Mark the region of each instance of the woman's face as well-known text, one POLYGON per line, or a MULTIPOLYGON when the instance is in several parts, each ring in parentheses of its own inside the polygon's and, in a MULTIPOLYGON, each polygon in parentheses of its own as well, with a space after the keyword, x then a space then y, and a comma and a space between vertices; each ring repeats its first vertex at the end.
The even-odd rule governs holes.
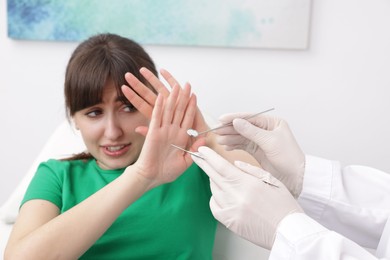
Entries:
POLYGON ((103 169, 114 169, 123 168, 135 162, 138 158, 142 148, 145 138, 134 131, 137 126, 149 124, 149 120, 134 108, 121 102, 118 98, 116 90, 112 81, 108 81, 103 91, 102 103, 86 108, 75 113, 74 120, 76 127, 80 131, 86 146, 91 155, 96 159, 99 166, 103 169))

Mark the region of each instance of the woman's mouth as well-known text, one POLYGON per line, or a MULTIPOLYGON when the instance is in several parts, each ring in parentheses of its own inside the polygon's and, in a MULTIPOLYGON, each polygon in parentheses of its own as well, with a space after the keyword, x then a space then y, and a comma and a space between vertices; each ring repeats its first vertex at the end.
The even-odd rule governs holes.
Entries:
POLYGON ((106 155, 113 156, 121 156, 127 152, 129 150, 130 144, 126 145, 122 145, 110 146, 103 146, 103 150, 106 155))

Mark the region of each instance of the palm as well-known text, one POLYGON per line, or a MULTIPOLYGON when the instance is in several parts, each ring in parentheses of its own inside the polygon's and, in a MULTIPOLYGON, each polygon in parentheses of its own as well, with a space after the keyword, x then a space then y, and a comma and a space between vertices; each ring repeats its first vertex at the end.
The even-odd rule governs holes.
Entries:
POLYGON ((163 126, 158 131, 149 130, 149 134, 153 137, 145 140, 143 151, 144 151, 148 159, 144 161, 145 173, 147 178, 152 179, 158 178, 161 183, 170 182, 174 180, 190 166, 192 162, 190 156, 175 149, 171 144, 174 144, 180 147, 185 147, 188 140, 187 134, 179 127, 171 125, 172 126, 163 126))
POLYGON ((187 133, 188 128, 208 128, 201 114, 196 105, 196 96, 191 93, 191 87, 188 83, 182 89, 177 81, 165 70, 161 71, 162 75, 172 88, 171 93, 164 85, 153 73, 145 68, 141 68, 140 72, 153 88, 159 93, 159 97, 142 82, 129 72, 125 76, 126 80, 132 88, 122 87, 123 92, 129 101, 145 116, 152 119, 151 123, 148 129, 144 128, 140 133, 146 135, 145 143, 139 158, 136 164, 140 167, 144 177, 154 181, 156 185, 167 182, 173 181, 191 165, 192 160, 190 155, 175 148, 171 144, 187 149, 191 146, 191 150, 196 150, 200 145, 204 145, 205 141, 204 138, 198 138, 193 145, 187 133))
POLYGON ((156 186, 164 183, 173 181, 191 165, 192 161, 191 156, 178 150, 171 145, 172 144, 185 148, 189 141, 189 137, 186 132, 193 124, 196 112, 196 100, 195 96, 191 95, 189 90, 182 90, 177 85, 168 96, 159 95, 156 101, 151 118, 151 122, 147 133, 144 145, 139 158, 135 165, 140 169, 140 173, 146 178, 152 181, 152 186, 156 186))

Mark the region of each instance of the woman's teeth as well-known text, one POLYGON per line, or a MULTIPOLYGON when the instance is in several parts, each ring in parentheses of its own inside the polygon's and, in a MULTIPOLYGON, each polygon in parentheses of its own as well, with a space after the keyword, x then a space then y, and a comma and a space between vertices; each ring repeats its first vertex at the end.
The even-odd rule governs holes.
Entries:
POLYGON ((126 146, 124 145, 120 145, 122 146, 112 146, 106 147, 107 150, 111 152, 114 152, 122 149, 126 146))

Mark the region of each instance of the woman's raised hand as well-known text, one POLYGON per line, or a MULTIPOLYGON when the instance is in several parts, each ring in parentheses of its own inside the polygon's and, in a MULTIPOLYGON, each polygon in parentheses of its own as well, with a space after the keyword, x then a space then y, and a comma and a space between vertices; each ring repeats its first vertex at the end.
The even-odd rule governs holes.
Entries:
MULTIPOLYGON (((143 109, 144 114, 151 110, 151 121, 147 131, 141 126, 135 130, 142 134, 146 134, 146 139, 139 158, 135 164, 129 167, 136 167, 138 173, 149 183, 148 188, 152 188, 161 184, 173 181, 185 171, 193 162, 190 155, 172 146, 172 144, 187 149, 190 142, 190 138, 186 132, 193 124, 197 109, 196 96, 191 93, 191 88, 188 84, 182 89, 177 85, 173 85, 172 91, 162 94, 155 95, 151 91, 142 102, 133 105, 140 110, 143 109)), ((128 87, 124 87, 124 93, 129 100, 133 100, 128 94, 128 87)), ((193 144, 193 148, 197 147, 205 143, 200 140, 197 145, 193 144)), ((141 86, 144 91, 145 89, 141 86)))
MULTIPOLYGON (((123 86, 122 89, 123 92, 127 98, 142 114, 148 118, 151 118, 152 112, 156 101, 157 95, 153 90, 148 87, 132 74, 130 73, 126 73, 125 78, 128 83, 131 87, 123 86)), ((146 68, 141 68, 140 71, 141 75, 146 79, 156 92, 160 94, 164 97, 168 97, 170 94, 170 92, 166 86, 162 83, 160 79, 149 70, 146 68)), ((195 119, 193 125, 189 127, 201 131, 208 129, 208 127, 199 109, 197 108, 195 119)), ((160 72, 163 77, 168 83, 171 89, 175 86, 180 86, 179 82, 170 74, 167 70, 161 69, 160 72)), ((182 89, 191 88, 190 84, 186 83, 182 89)))

